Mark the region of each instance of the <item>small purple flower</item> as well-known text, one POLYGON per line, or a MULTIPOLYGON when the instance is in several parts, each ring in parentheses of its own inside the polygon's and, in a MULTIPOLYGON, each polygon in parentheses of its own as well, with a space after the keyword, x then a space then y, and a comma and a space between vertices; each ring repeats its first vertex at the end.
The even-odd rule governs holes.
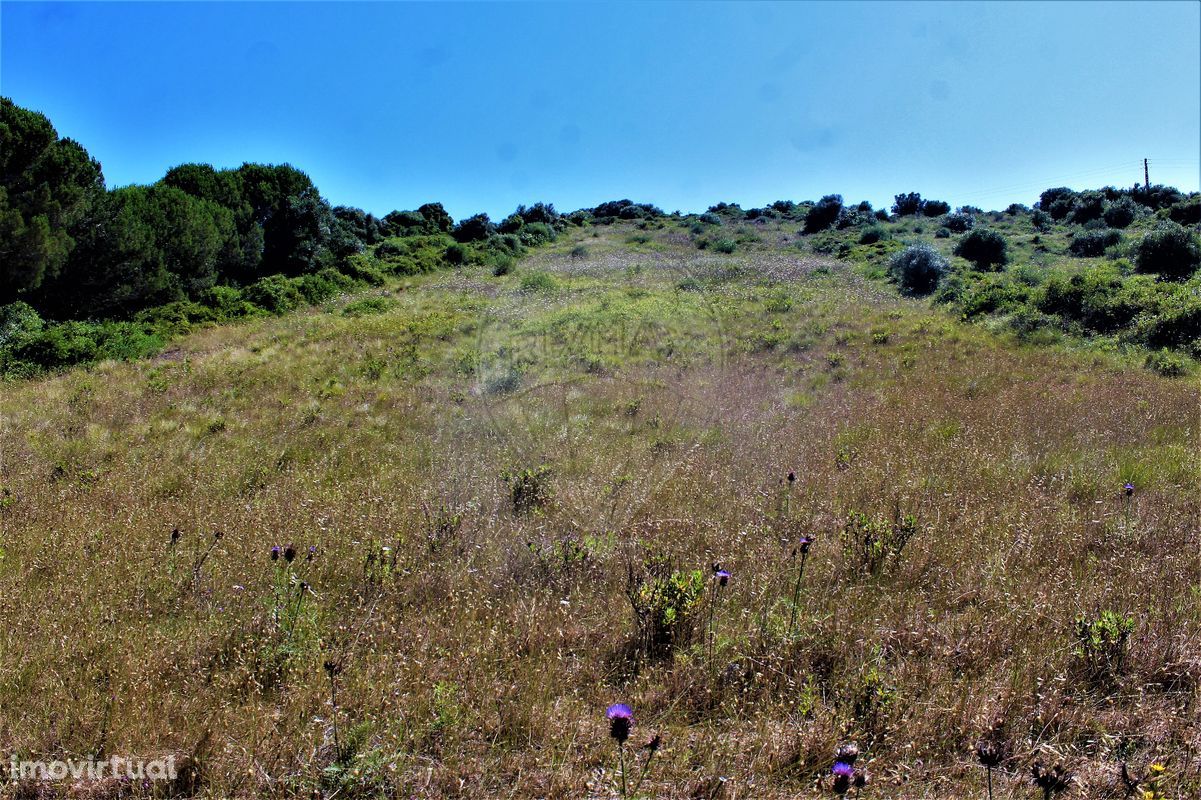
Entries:
POLYGON ((812 537, 802 535, 799 540, 798 543, 800 553, 807 554, 809 551, 813 542, 812 537))
POLYGON ((1135 488, 1133 484, 1128 481, 1124 486, 1124 493, 1127 498, 1132 497, 1135 488))
POLYGON ((606 712, 606 716, 611 725, 610 736, 622 745, 629 737, 630 731, 634 721, 632 709, 627 705, 620 702, 609 706, 606 712))
POLYGON ((719 569, 714 573, 720 587, 726 587, 731 576, 729 572, 723 569, 719 569))
POLYGON ((276 545, 271 548, 270 552, 270 556, 272 561, 278 561, 282 552, 280 547, 276 545))
POLYGON ((308 549, 306 560, 311 561, 315 556, 317 552, 317 548, 315 545, 311 545, 308 549))
POLYGON ((839 761, 834 764, 832 771, 834 779, 833 788, 836 793, 841 795, 846 793, 850 788, 855 775, 855 771, 852 765, 845 762, 839 761))
POLYGON ((296 556, 296 552, 295 548, 291 543, 283 550, 283 556, 286 562, 289 563, 293 562, 296 556))

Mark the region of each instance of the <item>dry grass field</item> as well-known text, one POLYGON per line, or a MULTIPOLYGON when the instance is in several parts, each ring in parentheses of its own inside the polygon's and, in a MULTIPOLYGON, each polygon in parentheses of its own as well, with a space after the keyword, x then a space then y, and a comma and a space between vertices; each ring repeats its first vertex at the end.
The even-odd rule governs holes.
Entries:
MULTIPOLYGON (((1166 379, 1105 353, 1031 348, 892 293, 843 262, 819 259, 766 236, 729 254, 695 250, 679 233, 618 226, 572 233, 499 278, 478 267, 423 276, 302 313, 198 331, 159 357, 0 386, 0 750, 32 758, 175 754, 188 766, 186 791, 204 797, 619 797, 622 786, 605 708, 627 702, 636 717, 626 757, 641 765, 649 737, 663 737, 638 794, 649 798, 806 798, 829 794, 834 747, 854 740, 870 778, 862 798, 984 798, 986 776, 972 750, 984 738, 1000 749, 994 798, 1038 798, 1030 763, 1061 764, 1075 776, 1063 798, 1126 797, 1120 764, 1137 777, 1162 762, 1161 798, 1201 796, 1201 407, 1196 379, 1166 379)), ((117 796, 137 788, 101 782, 57 788, 80 797, 117 796)), ((33 796, 50 788, 11 784, 4 791, 33 796)))

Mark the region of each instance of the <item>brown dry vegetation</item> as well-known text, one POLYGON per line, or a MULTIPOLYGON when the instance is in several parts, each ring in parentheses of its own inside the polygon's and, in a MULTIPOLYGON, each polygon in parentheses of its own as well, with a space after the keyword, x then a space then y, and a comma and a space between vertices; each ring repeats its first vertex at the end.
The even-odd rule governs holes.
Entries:
POLYGON ((349 318, 341 307, 202 331, 159 360, 99 367, 0 388, 0 648, 0 750, 41 758, 190 753, 199 745, 203 796, 614 797, 616 756, 602 715, 609 702, 629 702, 636 714, 633 745, 661 732, 665 742, 642 792, 655 797, 792 798, 819 795, 837 742, 856 739, 872 779, 864 798, 983 797, 984 776, 970 749, 992 726, 1007 756, 997 777, 996 797, 1035 797, 1027 767, 1036 754, 1077 774, 1070 797, 1120 797, 1119 764, 1166 763, 1169 798, 1201 794, 1201 436, 1197 384, 1161 378, 1106 356, 1024 348, 875 287, 841 263, 805 260, 773 242, 725 256, 698 252, 669 234, 629 247, 623 226, 560 244, 501 279, 478 270, 426 277, 391 289, 397 304, 381 314, 349 318), (708 569, 717 561, 733 574, 729 588, 680 610, 673 645, 643 652, 627 590, 660 574, 708 569), (1110 610, 1134 621, 1120 664, 1082 652, 1075 624, 1110 610), (870 571, 847 519, 854 512, 889 534, 910 514, 917 532, 870 571), (796 536, 813 534, 794 631, 788 634, 796 536), (270 547, 294 543, 301 554, 290 567, 269 558, 270 547), (708 604, 713 603, 714 658, 707 657, 708 604), (1119 491, 1128 479, 1138 488, 1128 505, 1119 491))

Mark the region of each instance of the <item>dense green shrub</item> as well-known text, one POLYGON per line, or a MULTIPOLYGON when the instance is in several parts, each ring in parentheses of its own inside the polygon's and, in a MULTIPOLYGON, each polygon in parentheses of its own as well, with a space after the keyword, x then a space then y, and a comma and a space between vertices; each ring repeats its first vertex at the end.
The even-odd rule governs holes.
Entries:
POLYGON ((944 226, 951 231, 957 233, 964 233, 973 228, 975 224, 975 218, 973 215, 961 212, 947 215, 944 221, 944 226))
POLYGON ((1023 204, 1017 203, 1012 203, 1006 208, 1005 213, 1011 216, 1015 216, 1019 214, 1027 213, 1031 210, 1023 204))
POLYGON ((933 291, 949 268, 948 261, 933 248, 925 244, 910 245, 903 251, 893 256, 889 262, 889 272, 906 294, 923 295, 933 291))
POLYGON ((1106 225, 1112 228, 1119 229, 1125 228, 1133 222, 1142 210, 1141 206, 1127 197, 1107 203, 1102 216, 1106 225))
POLYGON ((889 239, 891 235, 886 228, 878 224, 865 227, 861 232, 858 240, 860 244, 872 244, 889 239))
POLYGON ((295 281, 289 279, 282 275, 272 275, 266 277, 246 288, 243 293, 245 299, 254 305, 272 314, 280 314, 298 308, 302 303, 304 299, 295 281))
POLYGON ((1175 222, 1165 221, 1160 223, 1139 242, 1136 253, 1136 265, 1140 272, 1158 274, 1162 277, 1170 279, 1183 279, 1191 275, 1201 267, 1201 248, 1194 233, 1175 222))
POLYGON ((922 212, 924 206, 924 202, 919 193, 913 192, 895 195, 892 207, 892 213, 898 216, 915 216, 922 212))
POLYGON ((554 241, 557 237, 557 233, 553 227, 543 222, 530 222, 525 225, 517 235, 524 246, 535 247, 554 241))
POLYGON ((481 213, 460 221, 453 229, 452 234, 455 240, 462 243, 484 240, 497 231, 487 214, 481 213))
POLYGON ((922 212, 924 216, 931 218, 941 216, 950 212, 951 208, 950 204, 944 201, 932 200, 926 200, 922 207, 922 212))
POLYGON ((733 239, 725 238, 720 238, 713 242, 713 249, 717 252, 725 254, 730 254, 735 252, 737 246, 733 239))
POLYGON ((821 198, 819 202, 810 209, 804 220, 804 233, 809 234, 824 230, 832 226, 837 220, 842 210, 842 195, 828 195, 821 198))
POLYGON ((1032 212, 1031 217, 1032 226, 1037 230, 1042 232, 1046 232, 1050 230, 1052 223, 1052 217, 1046 212, 1040 209, 1032 212))
POLYGON ((1187 361, 1184 357, 1165 349, 1148 353, 1145 360, 1145 366, 1149 369, 1164 377, 1178 377, 1188 374, 1190 369, 1187 361))
POLYGON ((1195 193, 1171 206, 1167 210, 1168 218, 1181 225, 1196 225, 1201 224, 1201 194, 1195 193))
POLYGON ((1068 187, 1058 187, 1043 191, 1037 204, 1038 209, 1048 213, 1053 220, 1058 221, 1065 219, 1072 211, 1075 205, 1076 193, 1068 187))
POLYGON ((1005 264, 1008 259, 1005 239, 995 231, 987 229, 973 229, 962 238, 954 249, 954 254, 971 262, 979 269, 993 269, 1005 264))
POLYGON ((1088 230, 1074 236, 1068 248, 1071 254, 1081 257, 1098 257, 1103 255, 1107 249, 1116 245, 1121 241, 1121 233, 1117 230, 1102 228, 1100 229, 1088 230))
POLYGON ((944 226, 939 228, 935 231, 934 237, 937 239, 943 239, 950 238, 951 232, 949 228, 944 226))
POLYGON ((464 264, 468 261, 470 254, 468 247, 460 243, 453 243, 446 248, 445 254, 445 258, 448 264, 455 265, 460 265, 464 264))
POLYGON ((1068 216, 1068 221, 1074 224, 1082 225, 1094 220, 1099 220, 1103 215, 1106 206, 1104 194, 1096 191, 1086 191, 1076 195, 1074 203, 1068 216))
POLYGON ((1088 333, 1111 333, 1129 325, 1142 309, 1142 302, 1137 291, 1137 286, 1127 288, 1119 272, 1110 265, 1103 265, 1071 275, 1054 274, 1046 282, 1034 302, 1039 310, 1079 323, 1088 333))

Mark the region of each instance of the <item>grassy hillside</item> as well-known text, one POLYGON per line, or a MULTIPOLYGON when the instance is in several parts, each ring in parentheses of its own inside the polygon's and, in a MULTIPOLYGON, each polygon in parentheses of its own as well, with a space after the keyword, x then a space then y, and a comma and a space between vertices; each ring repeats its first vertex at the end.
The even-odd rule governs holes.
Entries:
POLYGON ((610 703, 628 702, 636 717, 629 758, 655 733, 663 740, 639 793, 657 797, 797 798, 828 794, 831 756, 838 742, 858 741, 871 780, 862 797, 983 797, 985 777, 970 748, 985 737, 1002 751, 995 796, 1031 798, 1030 761, 1069 767, 1076 797, 1122 796, 1118 764, 1137 774, 1162 761, 1167 798, 1201 793, 1201 451, 1197 383, 1142 369, 1145 350, 1028 346, 997 326, 971 325, 870 278, 911 222, 884 223, 892 238, 823 255, 786 220, 709 224, 688 221, 572 228, 509 271, 482 264, 415 276, 282 317, 257 317, 188 334, 155 358, 5 385, 0 392, 0 750, 38 757, 176 753, 196 764, 202 796, 609 797, 618 794, 617 756, 603 712, 610 703), (712 576, 715 563, 731 574, 724 589, 712 576))

